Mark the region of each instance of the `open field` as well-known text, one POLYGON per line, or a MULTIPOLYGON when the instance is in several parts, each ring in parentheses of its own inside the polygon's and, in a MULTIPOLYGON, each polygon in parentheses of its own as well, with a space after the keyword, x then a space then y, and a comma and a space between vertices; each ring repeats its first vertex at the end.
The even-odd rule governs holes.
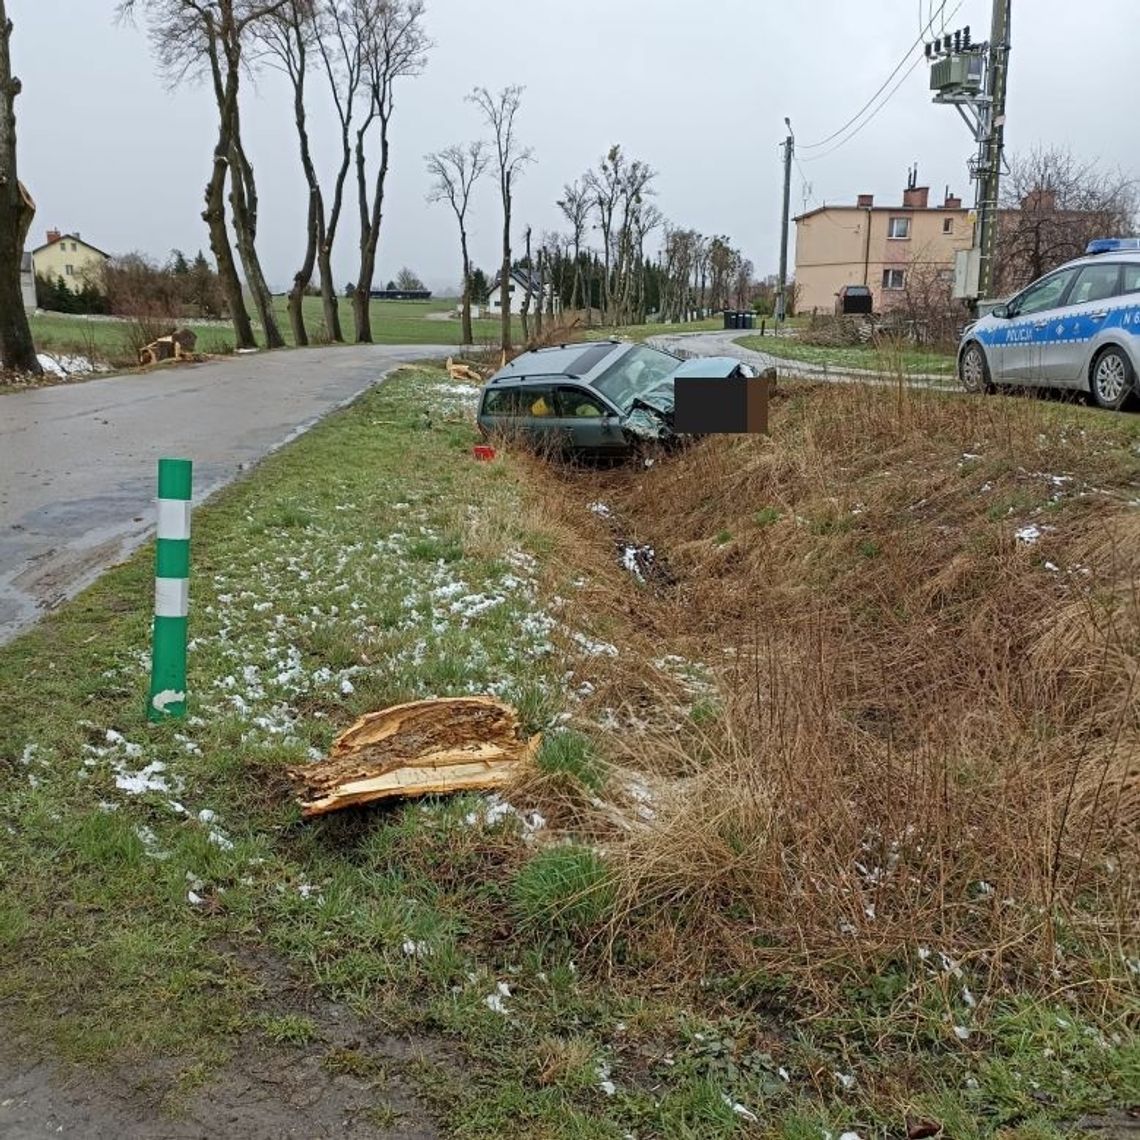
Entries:
MULTIPOLYGON (((135 361, 138 336, 130 320, 88 319, 64 314, 42 313, 31 317, 32 333, 40 350, 88 356, 92 351, 115 366, 128 366, 135 361)), ((372 308, 374 341, 379 344, 460 343, 460 320, 428 320, 429 315, 455 311, 454 299, 440 299, 427 302, 373 301, 372 308)), ((211 355, 233 352, 233 335, 229 324, 200 324, 189 320, 188 325, 199 335, 198 350, 211 355)), ((322 311, 320 298, 308 297, 305 302, 307 324, 313 343, 321 343, 322 311)), ((477 343, 498 342, 500 321, 480 319, 474 322, 473 329, 477 343)), ((292 337, 284 298, 275 298, 282 333, 289 342, 292 337)), ((343 330, 352 338, 352 303, 341 297, 340 305, 343 330)), ((515 320, 515 336, 521 336, 521 325, 515 320)))
POLYGON ((929 1121, 957 1140, 1049 1140, 1090 1134, 1094 1117, 1123 1123, 1139 1082, 1137 917, 1140 628, 1140 421, 1042 401, 968 398, 904 389, 787 385, 772 403, 772 438, 723 438, 613 472, 553 468, 522 454, 473 463, 469 396, 432 370, 407 371, 266 461, 195 517, 190 718, 151 729, 143 721, 152 565, 144 551, 0 654, 0 992, 9 1035, 130 1078, 173 1120, 199 1097, 226 1096, 237 1064, 300 1057, 279 1096, 304 1103, 328 1081, 353 1078, 352 1135, 410 1136, 428 1113, 445 1136, 535 1139, 900 1136, 929 1121), (504 696, 545 739, 536 768, 498 800, 467 796, 300 821, 283 769, 321 754, 354 716, 404 699, 486 692, 504 696))
POLYGON ((905 376, 932 375, 954 377, 956 370, 956 357, 952 354, 921 350, 903 346, 886 346, 834 347, 805 344, 793 338, 748 335, 737 339, 742 346, 786 359, 831 367, 837 370, 854 369, 880 372, 894 375, 901 371, 905 376))

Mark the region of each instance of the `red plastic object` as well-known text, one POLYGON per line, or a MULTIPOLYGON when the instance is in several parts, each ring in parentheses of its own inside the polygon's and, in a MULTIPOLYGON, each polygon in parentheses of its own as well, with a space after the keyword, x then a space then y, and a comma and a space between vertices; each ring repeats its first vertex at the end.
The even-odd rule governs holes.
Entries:
POLYGON ((475 445, 473 448, 473 453, 476 460, 485 461, 493 460, 496 455, 495 447, 488 445, 475 445))

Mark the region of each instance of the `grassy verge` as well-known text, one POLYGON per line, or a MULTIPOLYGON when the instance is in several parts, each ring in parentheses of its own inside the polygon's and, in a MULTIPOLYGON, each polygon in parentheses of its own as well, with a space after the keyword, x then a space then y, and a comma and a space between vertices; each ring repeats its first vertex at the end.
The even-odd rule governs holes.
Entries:
POLYGON ((807 344, 788 338, 745 336, 736 341, 742 346, 778 357, 836 369, 856 369, 892 374, 954 376, 957 360, 953 355, 905 348, 864 346, 856 347, 830 347, 807 344))
POLYGON ((1136 566, 1137 429, 1133 421, 1038 402, 963 400, 926 393, 796 388, 775 402, 772 440, 714 440, 645 468, 608 473, 557 472, 519 456, 474 464, 466 400, 432 372, 405 372, 269 460, 196 516, 190 719, 149 729, 142 718, 151 567, 144 551, 0 655, 0 993, 9 1027, 86 1062, 159 1055, 178 1060, 164 1078, 173 1095, 204 1082, 248 1038, 322 1049, 325 1067, 362 1074, 399 1064, 457 1137, 574 1137, 897 1136, 924 1119, 956 1137, 1049 1138, 1134 1097, 1140 1060, 1129 1026, 1136 1009, 1133 801, 1113 768, 1134 740, 1135 598, 1122 588, 1136 566), (317 754, 359 713, 404 699, 472 692, 499 693, 547 736, 537 769, 499 801, 466 796, 300 822, 281 769, 317 754), (351 1011, 372 1032, 347 1051, 318 1019, 270 1004, 283 968, 351 1011), (670 575, 627 574, 613 545, 651 542, 670 575), (407 1035, 424 1046, 418 1059, 393 1061, 380 1039, 407 1035))

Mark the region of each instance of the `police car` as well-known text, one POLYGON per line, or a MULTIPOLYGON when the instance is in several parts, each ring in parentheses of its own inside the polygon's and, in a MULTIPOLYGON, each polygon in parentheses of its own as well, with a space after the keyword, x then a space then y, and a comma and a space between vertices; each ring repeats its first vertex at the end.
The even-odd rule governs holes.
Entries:
POLYGON ((1038 386, 1086 391, 1099 407, 1119 410, 1136 390, 1140 369, 1140 238, 1116 238, 1091 241, 1084 257, 1071 261, 1040 279, 966 328, 958 353, 958 376, 967 391, 987 391, 998 385, 1038 386))

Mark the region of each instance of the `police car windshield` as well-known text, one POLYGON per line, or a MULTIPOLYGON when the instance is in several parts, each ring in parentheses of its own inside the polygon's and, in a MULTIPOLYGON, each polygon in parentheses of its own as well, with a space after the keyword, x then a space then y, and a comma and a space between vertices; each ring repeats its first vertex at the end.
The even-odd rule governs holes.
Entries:
POLYGON ((627 353, 593 382, 593 386, 603 393, 624 412, 630 411, 637 397, 643 397, 661 385, 677 368, 679 362, 675 357, 646 346, 637 346, 627 353))

